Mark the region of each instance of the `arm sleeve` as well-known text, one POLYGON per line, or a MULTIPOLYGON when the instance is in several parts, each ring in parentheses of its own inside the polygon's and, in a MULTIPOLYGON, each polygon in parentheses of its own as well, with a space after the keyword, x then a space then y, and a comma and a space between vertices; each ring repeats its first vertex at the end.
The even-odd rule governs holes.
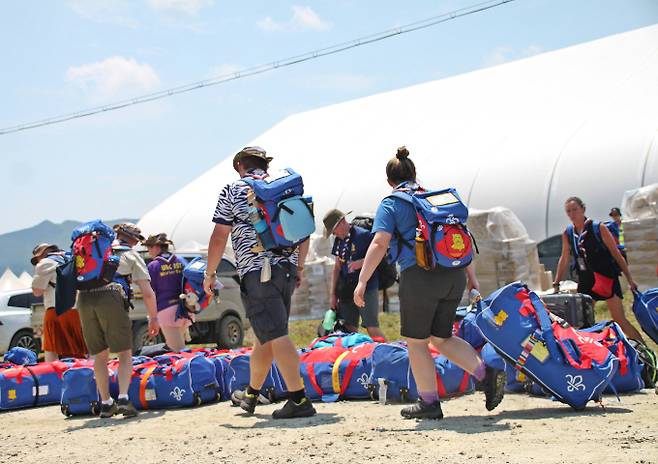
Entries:
POLYGON ((144 261, 141 256, 134 252, 131 252, 131 273, 133 281, 146 280, 150 281, 151 277, 144 261))
POLYGON ((224 187, 220 193, 212 221, 218 224, 227 225, 232 225, 234 221, 233 204, 231 186, 230 184, 224 187))
POLYGON ((392 198, 387 198, 382 201, 377 210, 376 213, 372 230, 373 235, 374 234, 381 231, 393 234, 396 228, 395 213, 395 204, 392 198))
POLYGON ((35 269, 32 283, 32 287, 39 289, 44 290, 48 288, 50 282, 55 280, 56 274, 57 263, 50 259, 42 259, 35 267, 35 269))

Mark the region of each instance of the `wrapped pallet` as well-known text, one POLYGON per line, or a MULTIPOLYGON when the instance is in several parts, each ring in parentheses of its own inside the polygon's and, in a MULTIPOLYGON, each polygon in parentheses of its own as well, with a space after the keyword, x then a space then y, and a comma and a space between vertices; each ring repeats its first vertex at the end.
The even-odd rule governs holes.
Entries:
POLYGON ((658 264, 658 184, 653 184, 641 188, 625 192, 622 201, 623 232, 629 268, 633 278, 642 290, 658 286, 657 268, 658 264))
POLYGON ((524 226, 511 210, 499 207, 486 210, 471 210, 469 214, 468 226, 476 241, 479 251, 475 256, 475 268, 477 277, 480 283, 482 295, 487 295, 493 291, 513 281, 520 280, 525 282, 533 289, 541 290, 541 281, 551 281, 546 276, 542 276, 543 269, 539 262, 536 243, 530 239, 524 226))
POLYGON ((291 307, 291 318, 296 319, 316 319, 321 318, 324 313, 330 306, 329 291, 334 263, 333 259, 325 257, 310 261, 306 260, 305 267, 304 278, 300 287, 296 289, 293 295, 291 307))

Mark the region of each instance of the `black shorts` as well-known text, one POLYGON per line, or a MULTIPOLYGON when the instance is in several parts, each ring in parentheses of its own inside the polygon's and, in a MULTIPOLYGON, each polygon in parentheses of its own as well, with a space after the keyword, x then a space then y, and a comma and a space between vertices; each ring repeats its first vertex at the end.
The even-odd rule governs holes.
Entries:
MULTIPOLYGON (((595 280, 594 273, 590 271, 578 272, 578 292, 589 295, 596 301, 603 301, 609 299, 600 296, 592 291, 595 280)), ((618 277, 613 277, 613 296, 617 296, 621 299, 623 299, 623 294, 620 282, 618 277)))
POLYGON ((288 335, 288 320, 290 312, 292 295, 295 288, 296 278, 296 268, 292 265, 280 264, 272 266, 271 281, 264 283, 260 283, 260 271, 252 271, 243 276, 241 282, 241 297, 250 323, 259 342, 264 344, 280 337, 288 335))
POLYGON ((426 271, 415 265, 401 272, 399 291, 401 323, 401 335, 408 338, 419 339, 425 339, 431 336, 446 338, 451 338, 456 309, 462 297, 466 284, 466 278, 465 271, 460 269, 450 269, 438 267, 430 271, 426 271))

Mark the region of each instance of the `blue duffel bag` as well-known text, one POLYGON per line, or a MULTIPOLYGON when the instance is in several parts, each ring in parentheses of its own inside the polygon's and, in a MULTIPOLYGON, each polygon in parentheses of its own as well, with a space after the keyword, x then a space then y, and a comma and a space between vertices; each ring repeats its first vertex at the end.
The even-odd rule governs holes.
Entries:
POLYGON ((64 374, 61 399, 60 403, 61 411, 65 416, 90 415, 98 415, 100 412, 100 406, 101 402, 94 376, 94 371, 92 367, 78 367, 67 370, 64 374))
POLYGON ((608 348, 609 351, 619 359, 619 367, 616 374, 612 378, 610 383, 604 393, 630 393, 639 391, 645 387, 642 377, 642 373, 644 366, 635 347, 631 344, 618 324, 613 321, 603 321, 589 328, 583 329, 583 331, 588 332, 598 341, 608 348))
POLYGON ((150 361, 133 367, 133 375, 129 389, 129 396, 136 408, 144 410, 196 406, 221 399, 220 388, 215 375, 215 366, 213 362, 200 354, 189 355, 179 354, 156 356, 150 361))
MULTIPOLYGON (((416 384, 410 366, 407 346, 401 343, 383 343, 376 346, 372 353, 372 370, 369 381, 373 399, 378 397, 381 380, 386 386, 386 394, 387 400, 409 402, 417 400, 418 396, 416 384)), ((442 399, 457 396, 472 392, 475 386, 472 376, 432 348, 429 347, 435 363, 438 395, 442 399)))
POLYGON ((653 288, 644 292, 634 291, 634 301, 632 307, 633 312, 638 322, 643 330, 654 342, 658 344, 658 288, 653 288))
MULTIPOLYGON (((236 391, 244 391, 249 384, 250 376, 250 354, 240 354, 231 359, 228 366, 228 374, 230 377, 228 392, 231 396, 236 391)), ((261 388, 261 394, 267 398, 272 402, 280 400, 287 397, 287 389, 284 381, 275 363, 274 362, 261 388)))
POLYGON ((550 314, 537 295, 520 282, 515 282, 497 290, 482 302, 483 307, 476 319, 476 323, 483 335, 501 356, 554 397, 578 410, 583 409, 590 400, 598 401, 606 387, 617 371, 618 360, 605 346, 589 337, 587 333, 575 329, 558 320, 553 321, 550 314))

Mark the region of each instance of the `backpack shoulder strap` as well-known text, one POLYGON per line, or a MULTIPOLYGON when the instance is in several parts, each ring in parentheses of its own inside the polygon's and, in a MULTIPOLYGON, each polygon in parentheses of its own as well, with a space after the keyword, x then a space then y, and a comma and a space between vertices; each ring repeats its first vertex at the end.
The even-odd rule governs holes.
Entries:
POLYGON ((601 234, 601 232, 600 228, 601 222, 597 221, 592 221, 592 226, 595 238, 599 244, 605 247, 601 234))
POLYGON ((576 239, 575 234, 575 230, 573 224, 569 223, 567 226, 564 233, 567 235, 567 239, 569 240, 570 246, 574 255, 578 256, 579 253, 576 239))

